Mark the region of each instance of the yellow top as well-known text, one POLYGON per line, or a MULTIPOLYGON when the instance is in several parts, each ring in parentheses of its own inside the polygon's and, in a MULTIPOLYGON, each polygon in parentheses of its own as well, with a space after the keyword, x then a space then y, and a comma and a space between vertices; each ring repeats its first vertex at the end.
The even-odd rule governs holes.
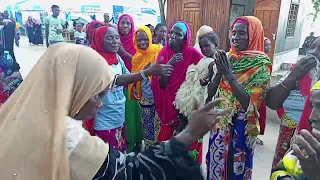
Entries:
POLYGON ((320 90, 320 81, 316 82, 312 87, 311 90, 320 90))

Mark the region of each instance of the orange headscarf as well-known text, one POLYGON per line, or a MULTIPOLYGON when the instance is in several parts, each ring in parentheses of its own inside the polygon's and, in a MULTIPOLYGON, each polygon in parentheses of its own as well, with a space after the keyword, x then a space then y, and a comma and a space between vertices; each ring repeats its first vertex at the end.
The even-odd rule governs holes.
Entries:
POLYGON ((237 56, 250 56, 265 55, 264 50, 264 30, 261 22, 257 17, 251 16, 241 16, 243 17, 238 17, 234 22, 231 27, 231 31, 232 31, 236 23, 243 21, 249 22, 248 23, 248 27, 249 41, 247 49, 244 51, 238 51, 234 48, 233 44, 229 52, 229 55, 236 58, 237 60, 237 56))
MULTIPOLYGON (((133 56, 132 61, 132 68, 131 72, 133 73, 141 71, 144 67, 150 63, 155 63, 157 59, 157 57, 162 47, 161 45, 153 44, 152 43, 152 34, 150 30, 147 26, 140 26, 135 32, 133 37, 134 45, 134 46, 137 51, 135 55, 133 56), (136 37, 138 31, 144 31, 146 34, 149 40, 149 45, 146 51, 138 48, 136 37)), ((133 84, 128 85, 128 89, 130 94, 130 99, 133 100, 137 98, 139 100, 141 99, 142 95, 141 83, 140 81, 133 84), (135 86, 136 92, 137 97, 134 96, 133 91, 133 86, 135 86)))

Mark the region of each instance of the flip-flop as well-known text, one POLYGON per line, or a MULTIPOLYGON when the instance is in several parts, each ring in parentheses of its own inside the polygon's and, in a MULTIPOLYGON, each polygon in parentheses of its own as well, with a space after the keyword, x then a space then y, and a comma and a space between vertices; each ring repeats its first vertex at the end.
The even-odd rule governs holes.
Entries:
POLYGON ((257 138, 256 143, 256 144, 261 145, 265 144, 264 143, 261 139, 257 138))

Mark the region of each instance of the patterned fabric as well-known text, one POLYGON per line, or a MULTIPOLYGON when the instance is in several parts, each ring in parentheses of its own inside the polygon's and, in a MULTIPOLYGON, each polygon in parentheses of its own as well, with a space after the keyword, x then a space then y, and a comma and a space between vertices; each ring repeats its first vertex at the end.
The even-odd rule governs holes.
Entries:
MULTIPOLYGON (((288 126, 284 124, 281 124, 279 131, 279 134, 277 143, 274 157, 272 165, 272 170, 274 170, 277 166, 280 161, 288 151, 290 148, 290 143, 293 136, 297 128, 297 124, 296 124, 293 126, 288 126)), ((283 121, 282 119, 281 121, 283 121)))
MULTIPOLYGON (((279 162, 284 156, 288 151, 290 147, 290 142, 298 128, 297 128, 300 121, 303 113, 305 110, 306 102, 309 97, 307 96, 309 95, 303 95, 299 87, 300 85, 301 84, 297 83, 296 88, 290 91, 290 92, 288 96, 284 101, 282 107, 277 110, 278 115, 281 120, 281 127, 280 125, 278 140, 273 161, 272 166, 272 170, 274 170, 279 162)), ((279 81, 279 83, 286 79, 287 78, 289 73, 288 74, 282 77, 279 81)), ((308 88, 311 85, 307 85, 308 88)))
MULTIPOLYGON (((21 83, 22 83, 23 79, 20 75, 19 77, 15 78, 10 81, 6 83, 0 83, 0 106, 5 103, 5 102, 10 96, 18 87, 21 83)), ((11 67, 8 71, 8 69, 6 71, 2 70, 1 65, 0 67, 0 76, 5 77, 12 74, 11 67), (9 71, 10 71, 9 75, 8 72, 9 71)))
POLYGON ((124 152, 126 149, 128 144, 125 138, 126 136, 126 130, 124 125, 121 127, 109 130, 95 130, 96 135, 109 144, 121 152, 124 152))
MULTIPOLYGON (((9 53, 2 53, 4 54, 0 56, 0 61, 1 75, 4 79, 5 78, 9 76, 13 73, 12 68, 13 63, 13 59, 9 53)), ((1 47, 1 50, 3 50, 3 47, 1 47)))
POLYGON ((143 137, 145 144, 147 148, 151 145, 156 142, 156 135, 155 131, 156 127, 155 116, 155 104, 145 105, 145 103, 140 103, 141 109, 142 127, 143 133, 143 137))
POLYGON ((199 180, 204 179, 199 165, 195 162, 193 158, 189 156, 186 146, 182 144, 174 138, 167 142, 163 142, 154 146, 150 147, 150 149, 144 152, 135 154, 136 153, 124 154, 120 153, 114 149, 110 147, 109 153, 104 163, 93 179, 96 180, 136 180, 140 179, 153 180, 199 180))
POLYGON ((272 173, 271 178, 271 180, 277 180, 282 177, 288 177, 292 178, 296 180, 307 180, 305 176, 304 178, 303 172, 301 168, 300 163, 298 159, 293 153, 293 151, 289 151, 284 157, 283 160, 281 160, 276 168, 276 170, 272 173))
MULTIPOLYGON (((256 138, 260 132, 258 120, 259 116, 258 110, 262 101, 264 98, 266 89, 269 86, 271 65, 270 59, 266 56, 246 56, 241 59, 230 59, 233 67, 233 73, 237 79, 240 84, 244 87, 245 91, 249 94, 250 98, 250 103, 247 112, 247 121, 248 121, 245 132, 249 139, 248 143, 254 146, 256 138)), ((218 91, 220 97, 227 100, 220 104, 219 108, 233 107, 236 114, 240 108, 242 108, 235 95, 232 91, 232 89, 227 79, 223 79, 220 84, 218 91)), ((225 116, 216 126, 222 129, 228 126, 232 119, 230 116, 225 116)))
POLYGON ((234 116, 231 124, 225 129, 218 128, 212 131, 209 141, 209 148, 207 156, 208 171, 207 176, 207 180, 227 180, 231 179, 236 180, 251 180, 253 163, 253 153, 254 149, 247 142, 248 138, 245 134, 245 128, 247 125, 247 121, 244 112, 240 112, 240 113, 234 116))
POLYGON ((155 138, 156 142, 159 142, 158 139, 160 132, 161 126, 161 122, 159 117, 156 112, 154 120, 155 126, 155 138))

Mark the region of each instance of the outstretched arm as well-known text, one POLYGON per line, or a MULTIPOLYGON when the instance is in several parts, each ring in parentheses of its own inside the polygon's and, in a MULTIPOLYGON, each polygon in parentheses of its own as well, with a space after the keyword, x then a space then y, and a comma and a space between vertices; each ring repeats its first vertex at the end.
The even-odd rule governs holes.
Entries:
POLYGON ((108 155, 104 163, 101 168, 93 179, 97 179, 108 180, 113 178, 116 179, 125 179, 129 180, 144 179, 153 179, 157 180, 170 179, 203 179, 200 169, 200 167, 190 155, 189 157, 187 146, 179 141, 176 137, 171 140, 166 142, 163 142, 149 148, 146 152, 136 153, 123 154, 111 147, 108 155))

